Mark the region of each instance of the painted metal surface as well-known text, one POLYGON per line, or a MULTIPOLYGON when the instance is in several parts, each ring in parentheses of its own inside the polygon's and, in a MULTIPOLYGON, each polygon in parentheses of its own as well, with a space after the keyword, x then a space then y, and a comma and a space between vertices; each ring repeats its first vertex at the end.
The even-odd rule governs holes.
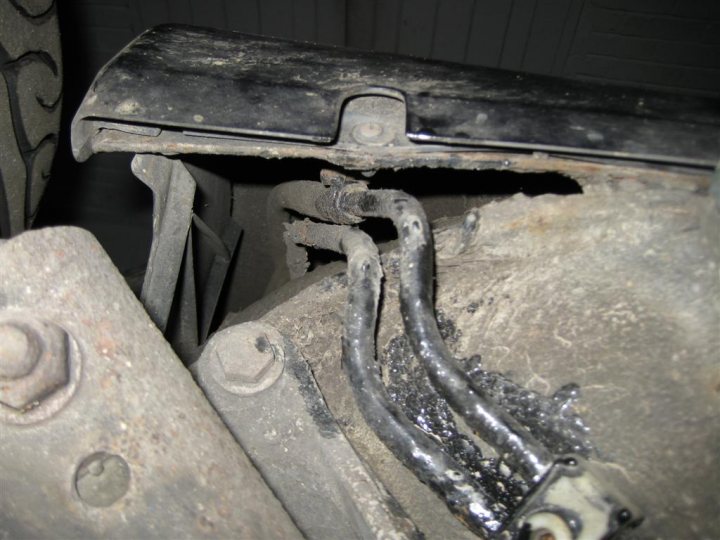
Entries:
POLYGON ((163 25, 145 32, 109 63, 98 76, 73 122, 73 146, 76 157, 84 161, 92 152, 92 138, 108 127, 132 134, 156 138, 163 131, 177 131, 190 141, 197 138, 260 137, 326 145, 336 140, 343 104, 351 97, 377 93, 401 99, 405 105, 406 136, 412 143, 544 151, 643 160, 707 167, 712 166, 720 153, 720 105, 717 100, 580 82, 394 56, 376 54, 183 26, 163 25))

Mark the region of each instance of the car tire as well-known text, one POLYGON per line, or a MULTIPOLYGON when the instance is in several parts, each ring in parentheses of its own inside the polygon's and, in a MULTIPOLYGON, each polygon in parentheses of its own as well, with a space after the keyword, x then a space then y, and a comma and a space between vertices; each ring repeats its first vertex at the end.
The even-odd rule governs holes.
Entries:
POLYGON ((0 236, 7 237, 20 233, 31 225, 49 176, 58 138, 62 90, 62 72, 56 1, 52 0, 6 0, 0 3, 0 73, 2 80, 0 86, 0 236))

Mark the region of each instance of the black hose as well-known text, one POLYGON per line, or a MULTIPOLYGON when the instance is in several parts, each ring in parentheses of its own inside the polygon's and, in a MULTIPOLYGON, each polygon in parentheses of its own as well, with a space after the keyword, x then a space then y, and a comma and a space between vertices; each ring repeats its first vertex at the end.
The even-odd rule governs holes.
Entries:
POLYGON ((343 214, 339 212, 336 198, 340 191, 329 189, 317 181, 301 180, 279 184, 271 190, 267 200, 267 244, 269 255, 273 262, 273 272, 270 278, 266 293, 274 290, 291 279, 297 278, 306 271, 307 261, 304 249, 284 242, 284 226, 292 220, 288 210, 305 216, 341 224, 355 224, 363 220, 351 214, 343 214))
POLYGON ((398 459, 443 498, 452 512, 474 532, 490 535, 498 532, 507 516, 505 510, 497 505, 485 494, 465 468, 444 452, 439 445, 420 431, 389 398, 375 361, 375 334, 382 273, 377 247, 366 233, 347 227, 314 223, 305 221, 293 223, 287 227, 289 237, 293 242, 347 254, 348 263, 348 301, 345 314, 342 344, 342 363, 350 381, 358 405, 367 423, 398 459))
POLYGON ((404 192, 391 190, 376 190, 355 192, 338 189, 342 193, 336 198, 341 211, 363 217, 379 217, 391 219, 397 229, 401 245, 400 272, 400 294, 401 312, 407 336, 416 355, 422 363, 433 385, 455 410, 479 436, 494 447, 508 463, 512 464, 526 480, 534 483, 540 480, 553 463, 553 455, 511 416, 497 406, 481 389, 474 386, 447 349, 439 331, 434 313, 432 293, 433 267, 433 248, 430 227, 422 207, 418 201, 404 192))

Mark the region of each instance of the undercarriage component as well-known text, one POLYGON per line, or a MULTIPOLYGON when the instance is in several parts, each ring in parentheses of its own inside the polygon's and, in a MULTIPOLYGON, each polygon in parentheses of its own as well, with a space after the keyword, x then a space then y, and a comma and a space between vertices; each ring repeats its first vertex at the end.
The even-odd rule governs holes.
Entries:
MULTIPOLYGON (((73 149, 79 160, 97 151, 138 152, 134 170, 155 190, 155 236, 143 300, 166 337, 187 364, 227 310, 220 296, 240 234, 232 219, 265 211, 266 196, 278 182, 317 176, 295 167, 301 160, 275 162, 291 172, 263 175, 270 163, 257 158, 315 158, 326 172, 329 163, 349 169, 272 191, 270 220, 245 230, 266 229, 281 249, 241 253, 238 262, 250 271, 263 274, 285 246, 281 234, 290 209, 298 215, 355 226, 366 216, 390 217, 398 226, 400 249, 380 256, 349 227, 313 237, 314 245, 347 252, 352 260, 346 272, 339 261, 322 267, 324 256, 292 245, 280 273, 259 282, 276 290, 236 317, 227 317, 194 370, 211 401, 286 510, 276 525, 307 536, 413 536, 416 529, 431 538, 475 538, 436 497, 438 490, 477 533, 536 540, 609 536, 636 523, 641 513, 607 484, 627 493, 648 518, 630 534, 704 538, 718 530, 716 447, 719 225, 704 196, 720 150, 718 101, 332 49, 170 25, 146 31, 98 74, 73 123, 73 149), (390 169, 432 168, 554 173, 574 186, 573 196, 518 197, 491 204, 488 196, 450 215, 478 206, 462 219, 431 230, 420 209, 403 194, 367 191, 364 183, 347 183, 343 175, 357 170, 373 188, 390 188, 390 169), (224 178, 199 157, 178 159, 181 154, 226 154, 224 178), (341 499, 336 524, 323 511, 341 499), (406 450, 417 440, 431 461, 406 450), (368 267, 351 253, 360 240, 368 267), (252 191, 253 175, 262 176, 263 190, 252 191), (437 473, 445 467, 456 484, 437 473)), ((243 455, 223 427, 207 418, 208 404, 198 397, 180 398, 188 373, 169 367, 163 379, 121 370, 122 380, 173 398, 156 398, 166 415, 176 405, 194 408, 194 432, 179 432, 171 459, 194 471, 180 503, 223 506, 226 493, 217 494, 226 481, 235 491, 245 467, 231 461, 243 455), (216 468, 202 469, 195 451, 230 460, 218 481, 216 468)), ((138 462, 119 444, 65 454, 83 454, 69 466, 59 460, 76 500, 96 513, 124 507, 138 485, 138 462)), ((47 385, 32 386, 25 364, 10 374, 20 384, 11 414, 57 421, 90 389, 53 377, 47 385)), ((107 414, 130 414, 154 399, 134 399, 129 412, 114 405, 125 398, 110 385, 108 406, 98 398, 87 407, 107 407, 107 414)), ((246 509, 247 524, 269 509, 272 517, 279 505, 266 488, 246 509)), ((87 320, 66 327, 70 352, 75 343, 84 352, 75 369, 89 369, 84 349, 87 320)), ((5 330, 15 355, 32 348, 17 326, 5 330)), ((375 220, 358 225, 377 241, 395 238, 375 220)), ((292 224, 290 231, 302 242, 317 225, 292 224)), ((138 343, 123 358, 143 357, 138 343)), ((471 182, 488 180, 487 172, 472 174, 471 182)), ((95 429, 115 437, 114 424, 95 429)), ((232 529, 235 512, 222 525, 232 529)))
POLYGON ((533 438, 514 418, 503 411, 480 389, 476 388, 449 353, 438 330, 434 313, 432 293, 433 265, 433 249, 429 225, 421 205, 413 198, 403 192, 383 191, 344 192, 344 188, 332 187, 338 194, 333 196, 341 210, 357 216, 387 218, 392 220, 398 232, 402 254, 400 260, 400 292, 401 308, 407 336, 416 355, 420 359, 436 389, 446 397, 451 407, 462 416, 481 438, 496 448, 501 457, 517 468, 521 475, 529 482, 539 482, 552 464, 552 455, 533 438))
POLYGON ((166 330, 175 293, 176 286, 179 280, 182 261, 185 254, 193 213, 193 206, 196 186, 192 177, 182 162, 158 156, 137 155, 132 161, 132 172, 153 191, 154 202, 153 215, 153 241, 147 266, 140 298, 154 322, 162 332, 166 330))
POLYGON ((198 382, 208 398, 305 535, 314 539, 355 538, 395 538, 399 540, 418 538, 419 534, 412 523, 399 509, 397 503, 378 482, 352 448, 325 404, 308 365, 291 342, 266 324, 248 323, 223 330, 210 340, 201 357, 192 367, 198 382))
MULTIPOLYGON (((369 191, 339 184, 324 190, 304 182, 284 187, 284 191, 303 193, 297 205, 292 204, 293 197, 286 198, 286 206, 301 213, 303 208, 314 216, 331 220, 343 220, 343 214, 392 218, 398 230, 401 248, 399 263, 400 285, 400 306, 407 336, 435 388, 470 427, 499 452, 500 459, 513 466, 530 485, 533 492, 556 492, 562 464, 553 465, 554 474, 548 475, 553 459, 550 451, 538 443, 531 434, 487 395, 481 386, 475 386, 446 349, 435 320, 431 292, 433 250, 429 224, 419 203, 405 193, 390 191, 369 191)), ((461 465, 443 455, 436 443, 413 433, 412 424, 391 401, 374 362, 375 348, 374 336, 382 273, 376 248, 368 236, 359 231, 306 221, 288 226, 287 236, 292 242, 347 253, 349 298, 343 333, 343 362, 360 408, 367 422, 399 459, 445 499, 447 506, 471 529, 493 536, 501 531, 510 539, 524 532, 536 534, 532 517, 515 515, 512 520, 502 503, 489 497, 461 465)), ((542 529, 552 536, 572 538, 582 531, 591 539, 609 538, 625 525, 639 522, 632 511, 610 491, 601 488, 588 495, 590 514, 574 513, 561 505, 544 511, 543 515, 552 515, 559 523, 544 523, 542 529), (612 510, 604 525, 591 529, 596 520, 591 502, 599 496, 612 510), (614 513, 626 513, 634 519, 615 520, 614 513), (586 518, 590 528, 582 529, 586 518)), ((556 461, 577 465, 577 459, 564 456, 556 461)))
POLYGON ((0 380, 0 491, 0 536, 11 538, 191 538, 206 537, 301 538, 298 529, 242 451, 96 241, 86 232, 68 227, 27 232, 0 245, 0 313, 4 337, 15 328, 15 337, 0 342, 0 365, 23 367, 23 360, 39 352, 39 358, 29 358, 32 376, 49 386, 27 398, 31 401, 4 403, 6 395, 21 389, 28 395, 27 377, 4 368, 0 380), (60 380, 43 366, 67 361, 68 378, 60 380))
POLYGON ((450 404, 480 436, 498 450, 502 458, 513 464, 527 481, 536 482, 547 472, 553 461, 550 452, 536 441, 515 419, 497 406, 482 390, 475 387, 448 352, 436 324, 432 301, 433 252, 429 224, 419 203, 405 193, 393 191, 369 191, 356 184, 340 184, 325 188, 318 183, 299 182, 276 187, 288 194, 283 199, 286 207, 299 213, 333 222, 348 223, 367 216, 388 218, 393 221, 398 231, 402 253, 399 270, 401 277, 400 299, 406 333, 416 355, 422 362, 433 384, 448 400, 450 404))
POLYGON ((514 516, 513 522, 500 537, 505 539, 518 538, 568 540, 592 540, 613 538, 619 531, 638 525, 641 520, 630 502, 602 478, 608 473, 596 465, 578 457, 567 457, 556 462, 541 483, 527 496, 514 516))
MULTIPOLYGON (((718 503, 715 487, 719 472, 712 455, 717 432, 717 326, 720 319, 717 270, 720 259, 718 215, 711 198, 689 192, 657 189, 615 190, 600 188, 575 196, 516 197, 480 208, 463 220, 448 222, 434 230, 437 262, 437 304, 442 335, 472 381, 492 390, 505 407, 524 409, 534 434, 552 411, 571 426, 577 421, 573 411, 582 414, 595 447, 588 450, 591 462, 606 462, 602 473, 638 504, 647 518, 631 538, 710 537, 718 525, 713 509, 718 503), (570 407, 564 400, 579 393, 583 396, 570 407)), ((261 319, 291 336, 310 363, 328 405, 354 444, 422 530, 431 537, 468 538, 433 509, 430 490, 420 490, 365 423, 340 366, 341 350, 337 338, 343 325, 336 313, 344 308, 349 288, 342 275, 331 275, 267 312, 261 319)), ((446 451, 474 471, 477 479, 486 478, 512 489, 501 474, 505 466, 472 437, 435 392, 411 349, 398 345, 405 332, 399 303, 401 257, 398 249, 381 257, 386 279, 377 337, 379 366, 393 399, 423 432, 442 443, 446 451)), ((595 512, 624 519, 639 516, 633 508, 628 516, 619 504, 595 512)), ((533 494, 510 492, 510 501, 533 501, 533 494)), ((516 506, 515 514, 521 524, 524 510, 516 506)))
POLYGON ((373 126, 359 126, 349 146, 339 139, 336 158, 360 168, 375 161, 377 167, 397 166, 436 150, 494 148, 646 160, 705 167, 714 165, 720 151, 716 102, 710 99, 672 96, 645 90, 612 87, 533 75, 360 52, 189 27, 167 25, 148 30, 117 56, 99 75, 74 119, 73 150, 83 160, 94 152, 119 150, 120 145, 135 152, 200 153, 291 155, 295 147, 311 148, 310 143, 328 145, 336 142, 342 108, 351 97, 373 95, 390 97, 405 103, 404 145, 378 136, 373 126))
MULTIPOLYGON (((290 221, 289 209, 305 216, 319 217, 319 212, 316 208, 316 204, 325 204, 317 197, 324 192, 318 192, 319 183, 310 181, 289 182, 276 185, 269 193, 267 203, 267 219, 270 229, 270 242, 274 245, 270 252, 275 258, 274 270, 268 289, 272 290, 291 279, 299 278, 308 270, 308 261, 306 255, 306 250, 286 238, 284 226, 286 222, 290 221)), ((362 219, 355 216, 335 214, 335 222, 351 224, 359 223, 362 219)), ((331 201, 327 201, 326 210, 328 211, 338 206, 331 201)))
POLYGON ((152 319, 172 344, 177 354, 187 363, 196 359, 200 345, 207 339, 230 264, 240 239, 241 231, 231 218, 214 227, 204 221, 195 205, 198 197, 196 181, 185 164, 178 160, 155 155, 136 155, 132 162, 132 172, 153 191, 153 239, 140 297, 152 319))
POLYGON ((0 386, 0 419, 20 425, 33 423, 51 416, 71 399, 79 383, 82 366, 82 357, 76 341, 64 328, 50 320, 28 313, 0 313, 0 342, 3 346, 0 362, 0 376, 3 382, 0 386))
POLYGON ((375 343, 374 338, 382 275, 377 248, 365 233, 342 227, 304 222, 288 228, 288 236, 296 243, 345 253, 348 259, 348 280, 349 296, 345 312, 343 332, 343 366, 346 370, 358 404, 367 422, 398 459, 412 470, 420 480, 428 485, 443 498, 451 511, 473 531, 490 535, 500 531, 505 510, 486 495, 462 466, 443 452, 440 446, 416 429, 389 397, 375 364, 375 343))

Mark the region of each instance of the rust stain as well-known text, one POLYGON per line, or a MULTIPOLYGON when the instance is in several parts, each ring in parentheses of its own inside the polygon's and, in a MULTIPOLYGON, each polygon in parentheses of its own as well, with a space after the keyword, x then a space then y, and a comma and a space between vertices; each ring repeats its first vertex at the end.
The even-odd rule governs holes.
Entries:
POLYGON ((91 324, 97 337, 95 344, 95 348, 98 355, 105 357, 113 358, 117 357, 119 346, 114 336, 115 334, 113 323, 105 319, 103 319, 91 324))
POLYGON ((509 223, 507 228, 511 230, 521 230, 530 232, 531 234, 540 235, 546 234, 551 227, 551 222, 544 216, 525 216, 509 223))
POLYGON ((212 533, 215 529, 215 525, 206 515, 202 515, 198 517, 197 522, 197 528, 204 533, 212 533))
POLYGON ((651 168, 642 163, 635 167, 631 161, 622 164, 584 161, 578 159, 559 157, 541 153, 523 154, 496 152, 458 151, 417 152, 417 146, 395 147, 389 149, 375 148, 372 154, 356 148, 293 145, 267 142, 253 144, 236 140, 206 139, 199 137, 193 140, 182 140, 180 135, 170 132, 162 132, 157 136, 149 137, 112 130, 102 129, 91 138, 92 152, 115 152, 158 153, 169 155, 189 153, 229 155, 247 155, 269 159, 303 157, 321 159, 342 167, 353 169, 384 168, 450 168, 462 170, 507 170, 532 173, 557 172, 575 179, 582 183, 638 181, 652 185, 670 185, 704 190, 709 187, 712 176, 711 172, 700 173, 651 168))

